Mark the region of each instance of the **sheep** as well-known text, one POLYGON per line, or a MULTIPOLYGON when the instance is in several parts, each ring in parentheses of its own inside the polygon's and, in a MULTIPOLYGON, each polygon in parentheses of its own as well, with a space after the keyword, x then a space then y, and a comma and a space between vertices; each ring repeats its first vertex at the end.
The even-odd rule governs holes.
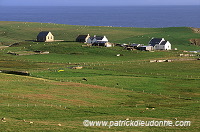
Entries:
POLYGON ((23 122, 27 122, 31 124, 35 123, 34 122, 30 121, 25 121, 27 120, 23 119, 23 122))
POLYGON ((149 110, 149 108, 146 108, 146 110, 149 110))
POLYGON ((152 110, 155 110, 155 108, 152 108, 152 110))
POLYGON ((6 122, 6 118, 4 116, 1 120, 2 122, 6 122))
POLYGON ((85 78, 83 78, 82 81, 87 81, 87 79, 85 78))
POLYGON ((59 122, 58 126, 62 126, 59 122))

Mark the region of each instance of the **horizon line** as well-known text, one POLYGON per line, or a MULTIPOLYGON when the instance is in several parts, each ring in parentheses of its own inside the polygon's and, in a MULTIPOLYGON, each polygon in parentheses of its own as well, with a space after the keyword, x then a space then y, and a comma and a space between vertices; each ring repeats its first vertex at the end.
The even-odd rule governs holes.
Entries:
POLYGON ((179 4, 175 5, 94 5, 96 6, 92 5, 0 5, 0 7, 5 7, 3 6, 8 7, 18 7, 16 6, 21 7, 127 7, 142 6, 200 6, 200 4, 198 5, 194 4, 188 5, 182 5, 179 4))

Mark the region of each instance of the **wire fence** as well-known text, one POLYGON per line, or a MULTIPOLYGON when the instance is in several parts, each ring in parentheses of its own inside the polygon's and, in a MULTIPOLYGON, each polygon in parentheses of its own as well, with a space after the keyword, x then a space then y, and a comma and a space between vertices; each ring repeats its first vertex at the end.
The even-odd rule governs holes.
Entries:
MULTIPOLYGON (((82 65, 85 67, 84 68, 93 70, 114 71, 118 72, 118 70, 116 69, 102 67, 100 66, 114 65, 112 66, 120 64, 121 65, 130 64, 135 63, 133 64, 141 65, 149 63, 149 61, 133 60, 135 61, 123 61, 111 62, 107 61, 97 62, 84 62, 80 63, 64 62, 59 62, 43 61, 39 61, 37 62, 44 63, 56 63, 60 64, 61 63, 67 65, 82 65)), ((126 70, 123 74, 120 75, 125 76, 127 76, 126 75, 134 77, 153 77, 158 78, 158 77, 174 79, 187 79, 200 80, 200 76, 192 75, 179 75, 164 73, 158 73, 154 72, 148 73, 150 72, 146 72, 134 71, 136 72, 126 70)), ((82 81, 81 79, 80 81, 64 78, 66 79, 58 78, 54 78, 46 76, 38 75, 36 74, 38 73, 42 73, 49 72, 49 70, 53 71, 54 72, 58 72, 58 70, 63 69, 59 67, 55 67, 52 69, 45 69, 47 70, 41 69, 34 70, 35 73, 33 75, 31 74, 32 77, 41 78, 42 78, 44 82, 52 81, 65 82, 71 82, 83 84, 90 84, 90 83, 82 81)), ((135 91, 133 88, 132 90, 125 88, 127 87, 121 87, 117 86, 117 87, 114 86, 114 88, 120 88, 122 90, 127 90, 135 92, 139 92, 141 93, 155 95, 172 98, 188 100, 193 100, 192 97, 183 97, 183 95, 168 95, 165 93, 156 93, 144 90, 139 91, 135 91)), ((9 103, 11 104, 2 104, 0 105, 11 107, 11 106, 20 107, 36 107, 41 105, 35 104, 15 104, 9 103)), ((47 104, 43 102, 44 103, 40 106, 57 107, 66 107, 67 109, 67 106, 60 105, 56 104, 47 104)), ((26 60, 0 59, 0 61, 11 61, 30 62, 36 62, 34 61, 26 60)), ((101 87, 111 87, 105 85, 101 87)), ((23 97, 16 97, 18 98, 22 98, 23 100, 23 97)), ((11 81, 9 80, 3 80, 6 81, 11 81)), ((96 84, 92 84, 90 85, 94 85, 96 84)), ((2 93, 2 95, 6 95, 4 94, 2 93)), ((158 104, 156 105, 160 105, 162 104, 158 104)), ((14 97, 13 95, 10 96, 14 97)), ((17 80, 20 81, 22 80, 17 80)), ((100 85, 95 85, 98 86, 100 85)), ((198 100, 197 103, 199 102, 198 100)))
POLYGON ((90 108, 109 107, 127 107, 127 108, 131 107, 146 108, 144 107, 152 108, 164 106, 164 107, 169 106, 173 106, 182 105, 182 103, 199 103, 199 100, 194 99, 194 101, 192 97, 185 97, 182 95, 168 95, 168 96, 161 94, 163 93, 157 94, 153 94, 152 92, 148 93, 144 90, 143 89, 140 93, 148 95, 147 94, 154 96, 166 98, 170 99, 171 98, 176 99, 176 101, 172 100, 162 101, 162 103, 155 102, 151 102, 136 104, 129 105, 123 104, 109 105, 103 104, 105 105, 98 105, 100 104, 94 105, 88 105, 76 104, 72 104, 68 103, 68 104, 59 103, 59 101, 57 102, 51 102, 51 100, 45 100, 32 97, 23 96, 15 94, 7 93, 0 93, 1 97, 6 98, 15 99, 15 101, 22 101, 27 103, 20 103, 22 102, 16 103, 11 102, 9 103, 0 103, 0 106, 5 107, 45 107, 62 108, 66 109, 75 108, 90 108), (34 102, 35 103, 30 103, 30 102, 34 102))

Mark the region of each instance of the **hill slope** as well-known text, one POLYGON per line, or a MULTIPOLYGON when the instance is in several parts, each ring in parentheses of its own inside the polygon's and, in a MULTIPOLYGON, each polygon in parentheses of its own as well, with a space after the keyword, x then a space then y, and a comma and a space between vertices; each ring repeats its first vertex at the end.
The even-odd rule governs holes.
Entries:
POLYGON ((103 47, 82 47, 82 43, 72 42, 78 34, 106 35, 111 42, 122 43, 126 42, 147 43, 151 37, 163 37, 169 40, 174 46, 184 50, 196 50, 200 47, 188 45, 191 38, 199 38, 199 34, 194 33, 190 28, 181 27, 179 28, 160 28, 156 29, 136 28, 96 27, 92 27, 37 23, 11 22, 0 22, 0 38, 5 46, 17 42, 19 44, 12 47, 1 47, 0 52, 0 70, 29 72, 31 76, 23 76, 11 74, 0 73, 0 91, 0 116, 7 118, 0 122, 0 130, 3 131, 148 131, 157 131, 161 132, 170 131, 198 131, 199 127, 200 119, 199 111, 200 89, 199 85, 200 81, 199 68, 200 62, 197 55, 189 57, 185 56, 181 57, 180 54, 194 54, 181 51, 157 51, 153 52, 133 51, 127 51, 120 47, 107 48, 103 47), (86 127, 82 124, 84 120, 99 121, 118 121, 127 119, 135 121, 139 120, 146 121, 156 121, 165 120, 174 122, 179 121, 191 121, 191 126, 140 127, 110 126, 102 126, 86 127), (40 42, 24 41, 25 40, 34 40, 40 30, 49 30, 55 35, 56 39, 64 39, 66 42, 38 43, 40 42), (150 63, 150 60, 165 60, 173 60, 173 62, 154 63, 150 63), (32 54, 33 50, 49 51, 49 54, 32 54), (9 52, 15 52, 26 55, 18 56, 7 54, 9 52), (82 66, 84 69, 71 69, 77 66, 82 66), (124 56, 115 56, 120 53, 124 56))
POLYGON ((20 42, 26 40, 35 40, 37 35, 40 31, 51 31, 54 35, 57 40, 59 40, 74 41, 78 35, 82 34, 99 35, 106 35, 108 38, 110 42, 117 43, 137 43, 148 44, 148 43, 152 37, 154 37, 158 38, 163 37, 171 42, 174 48, 178 48, 184 50, 187 48, 195 49, 195 45, 194 47, 190 47, 190 39, 199 38, 200 38, 199 34, 193 32, 192 28, 183 27, 161 28, 145 28, 117 27, 101 27, 81 26, 77 26, 67 25, 48 23, 40 23, 20 22, 0 22, 0 42, 6 44, 10 44, 16 42, 20 42))

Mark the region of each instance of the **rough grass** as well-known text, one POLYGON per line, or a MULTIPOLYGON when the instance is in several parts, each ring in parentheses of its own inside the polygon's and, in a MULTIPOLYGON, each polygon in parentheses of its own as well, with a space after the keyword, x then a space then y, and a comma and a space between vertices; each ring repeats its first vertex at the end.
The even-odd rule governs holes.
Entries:
MULTIPOLYGON (((195 100, 186 100, 182 98, 176 98, 163 95, 159 95, 133 91, 129 90, 122 90, 117 88, 105 87, 90 85, 71 83, 52 81, 46 81, 33 78, 0 74, 3 84, 1 88, 3 92, 1 95, 1 116, 6 117, 7 122, 5 123, 1 122, 1 130, 8 131, 12 131, 16 129, 19 131, 29 131, 33 130, 52 131, 58 130, 63 131, 69 130, 70 131, 78 131, 83 130, 96 131, 100 130, 107 131, 120 131, 122 130, 131 131, 132 127, 113 127, 109 129, 106 127, 82 127, 82 121, 86 119, 91 120, 123 120, 128 117, 133 120, 173 120, 178 117, 179 120, 190 120, 194 121, 193 127, 189 127, 189 129, 195 131, 199 121, 197 104, 195 100), (145 110, 146 107, 155 107, 157 110, 145 110), (31 124, 22 121, 24 119, 35 122, 31 124), (56 125, 62 123, 61 127, 56 125), (139 113, 144 110, 146 111, 143 113, 139 113)), ((155 130, 163 131, 168 130, 188 130, 187 127, 181 127, 177 128, 173 127, 146 127, 143 131, 155 130)), ((142 128, 136 126, 136 130, 140 131, 142 128)))
POLYGON ((194 33, 190 28, 181 27, 179 28, 128 28, 76 26, 39 23, 9 22, 0 22, 0 35, 3 45, 7 45, 16 42, 20 42, 18 46, 0 49, 0 70, 27 71, 31 73, 31 76, 23 76, 0 73, 0 117, 6 117, 6 122, 0 122, 0 131, 99 131, 157 131, 161 132, 170 131, 193 131, 195 132, 199 130, 199 97, 200 93, 199 88, 200 77, 198 68, 200 61, 196 60, 190 61, 184 59, 197 59, 197 56, 193 57, 178 57, 183 51, 171 51, 167 52, 161 51, 153 52, 127 51, 120 47, 109 48, 89 47, 82 47, 80 43, 72 42, 78 34, 89 34, 106 35, 113 42, 122 43, 126 42, 147 43, 151 37, 164 37, 174 44, 174 46, 184 50, 196 50, 200 47, 193 46, 189 46, 189 38, 199 38, 199 35, 194 33), (188 127, 85 127, 82 124, 84 120, 93 120, 112 121, 124 120, 129 117, 132 120, 142 120, 146 121, 153 120, 168 120, 175 121, 175 117, 180 121, 192 121, 192 125, 188 127), (48 30, 53 32, 57 36, 56 39, 65 39, 67 42, 43 43, 32 42, 23 40, 33 40, 40 30, 48 30), (5 54, 10 51, 15 52, 33 51, 35 50, 50 51, 50 54, 44 55, 36 55, 16 56, 5 54), (169 63, 149 63, 151 59, 172 59, 176 61, 169 63), (74 66, 84 66, 81 70, 69 69, 74 66), (23 122, 23 119, 35 122, 32 124, 27 122, 23 122), (117 58, 116 54, 124 54, 117 58), (84 77, 88 81, 82 81, 84 77), (149 107, 149 111, 144 109, 149 107), (62 127, 57 125, 62 123, 62 127), (150 109, 155 107, 155 110, 150 109))

